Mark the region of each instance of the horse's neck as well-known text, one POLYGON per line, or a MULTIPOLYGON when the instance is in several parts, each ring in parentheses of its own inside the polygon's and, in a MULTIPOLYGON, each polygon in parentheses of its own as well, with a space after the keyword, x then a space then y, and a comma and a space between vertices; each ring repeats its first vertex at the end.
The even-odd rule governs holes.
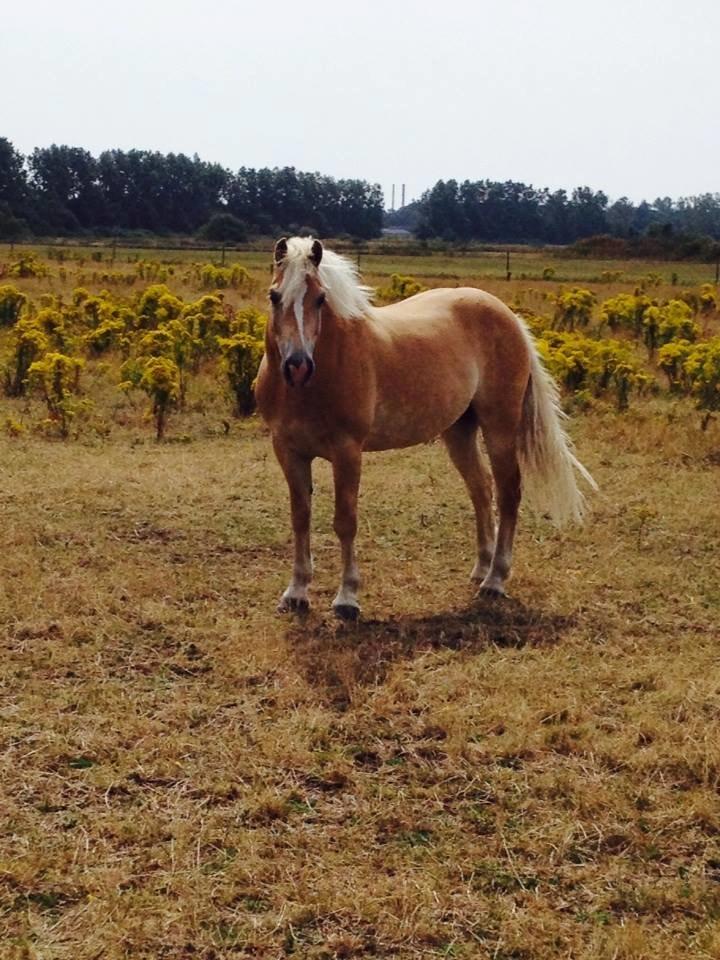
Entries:
POLYGON ((327 335, 328 339, 334 341, 344 341, 353 336, 354 329, 360 321, 344 319, 329 311, 327 315, 323 316, 321 331, 321 337, 327 335))

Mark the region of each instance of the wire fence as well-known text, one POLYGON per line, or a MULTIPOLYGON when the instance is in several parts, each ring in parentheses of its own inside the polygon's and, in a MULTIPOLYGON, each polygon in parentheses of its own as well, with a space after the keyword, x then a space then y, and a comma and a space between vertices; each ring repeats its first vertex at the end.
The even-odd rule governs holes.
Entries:
MULTIPOLYGON (((224 266, 228 256, 266 256, 271 264, 270 253, 275 241, 267 237, 244 243, 212 243, 192 239, 169 241, 122 238, 77 239, 63 238, 33 238, 26 241, 0 240, 0 252, 4 247, 12 258, 16 249, 43 248, 51 259, 62 260, 62 253, 86 252, 88 259, 112 264, 123 256, 137 260, 140 253, 162 255, 204 255, 224 266)), ((492 262, 495 270, 509 281, 513 278, 513 257, 522 261, 524 257, 545 253, 551 261, 558 259, 589 259, 569 257, 564 248, 546 245, 490 244, 461 246, 448 243, 428 243, 413 239, 385 238, 369 241, 356 241, 341 238, 329 241, 334 250, 354 258, 359 269, 364 258, 371 257, 380 259, 449 257, 454 258, 481 258, 487 262, 492 262)), ((714 283, 720 286, 720 259, 707 264, 714 275, 714 283)), ((702 261, 681 261, 688 265, 699 265, 702 261)), ((628 257, 640 264, 644 258, 628 257)), ((679 261, 666 260, 668 266, 679 261)))

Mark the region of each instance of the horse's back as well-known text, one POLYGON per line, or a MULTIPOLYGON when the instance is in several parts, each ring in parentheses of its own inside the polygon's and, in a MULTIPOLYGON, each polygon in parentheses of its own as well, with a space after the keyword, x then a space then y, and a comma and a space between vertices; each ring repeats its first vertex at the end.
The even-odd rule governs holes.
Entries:
POLYGON ((504 377, 517 373, 519 380, 526 382, 529 371, 530 354, 528 336, 521 323, 512 311, 494 295, 475 288, 438 288, 423 292, 397 303, 374 309, 370 321, 376 336, 376 356, 381 365, 384 358, 412 360, 420 368, 432 366, 436 376, 455 376, 471 370, 476 371, 482 380, 491 381, 499 365, 504 377))
POLYGON ((479 325, 487 327, 512 327, 516 322, 513 314, 503 302, 488 292, 472 287, 436 288, 424 291, 404 300, 373 310, 373 316, 377 324, 391 332, 405 332, 408 325, 416 329, 425 325, 436 326, 444 324, 469 325, 471 329, 477 330, 479 325))

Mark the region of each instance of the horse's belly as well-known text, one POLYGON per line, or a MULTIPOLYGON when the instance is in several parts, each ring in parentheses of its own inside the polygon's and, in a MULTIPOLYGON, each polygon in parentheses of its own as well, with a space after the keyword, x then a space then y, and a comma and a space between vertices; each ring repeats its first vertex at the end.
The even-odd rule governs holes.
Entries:
POLYGON ((406 405, 396 400, 379 400, 376 407, 375 418, 370 432, 364 444, 364 450, 375 451, 406 447, 431 441, 453 424, 467 410, 472 394, 463 397, 451 398, 451 402, 446 402, 439 404, 406 405))

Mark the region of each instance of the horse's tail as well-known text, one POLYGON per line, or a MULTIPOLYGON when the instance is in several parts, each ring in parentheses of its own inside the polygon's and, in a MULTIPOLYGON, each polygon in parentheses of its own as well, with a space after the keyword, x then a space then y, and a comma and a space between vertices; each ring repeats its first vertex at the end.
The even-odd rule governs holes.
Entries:
POLYGON ((582 521, 585 511, 585 498, 577 483, 576 472, 596 491, 598 486, 588 471, 579 461, 573 451, 573 446, 563 427, 566 414, 562 411, 557 385, 542 363, 531 335, 522 320, 518 318, 527 342, 531 364, 530 376, 524 397, 518 444, 518 451, 524 494, 531 506, 540 512, 549 514, 553 522, 559 526, 570 520, 582 521))

